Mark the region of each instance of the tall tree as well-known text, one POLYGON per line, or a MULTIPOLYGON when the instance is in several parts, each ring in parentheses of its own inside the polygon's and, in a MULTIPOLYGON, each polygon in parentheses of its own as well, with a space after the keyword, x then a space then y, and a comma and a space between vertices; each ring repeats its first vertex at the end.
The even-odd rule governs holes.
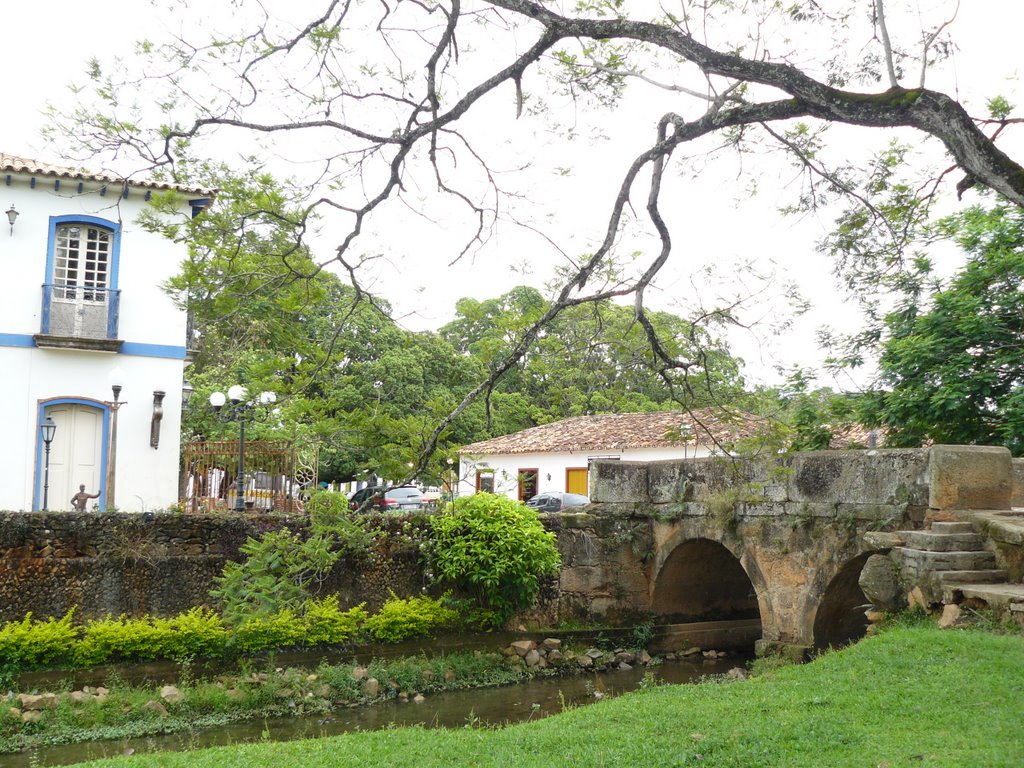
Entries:
POLYGON ((568 264, 565 279, 544 312, 537 314, 425 441, 422 462, 453 421, 519 363, 554 319, 572 308, 617 297, 632 297, 634 317, 647 338, 656 370, 687 375, 701 366, 659 333, 644 302, 651 285, 673 250, 673 232, 692 222, 665 214, 666 167, 692 146, 697 155, 713 141, 742 151, 759 139, 787 151, 808 174, 809 190, 799 203, 812 206, 835 195, 855 194, 851 167, 829 168, 821 159, 824 126, 836 123, 874 129, 911 129, 938 141, 961 171, 961 186, 983 185, 1024 206, 1024 168, 999 149, 994 137, 1012 122, 1007 117, 989 123, 971 116, 952 96, 925 87, 928 67, 951 50, 945 4, 925 23, 918 4, 896 0, 848 0, 825 7, 814 0, 681 3, 676 13, 609 0, 585 0, 568 13, 532 0, 485 0, 467 7, 462 2, 375 4, 323 0, 317 10, 299 19, 294 5, 252 4, 253 16, 239 19, 240 28, 213 40, 143 46, 152 57, 141 76, 107 75, 94 66, 95 91, 106 104, 84 106, 77 118, 53 123, 94 150, 133 151, 149 166, 172 169, 214 133, 231 140, 254 135, 286 155, 317 156, 302 220, 315 215, 337 217, 341 228, 333 257, 357 288, 367 253, 358 245, 373 221, 402 206, 445 219, 445 228, 462 232, 464 246, 445 258, 458 258, 484 241, 502 217, 506 202, 493 159, 495 137, 509 137, 503 118, 487 112, 504 95, 509 115, 541 122, 549 116, 544 97, 559 93, 614 108, 627 87, 641 83, 661 88, 661 116, 639 125, 633 142, 644 144, 624 169, 607 169, 621 180, 594 232, 596 247, 584 254, 551 253, 568 264), (156 126, 132 109, 128 88, 141 84, 147 102, 159 105, 165 120, 156 126), (642 234, 654 236, 641 247, 639 265, 623 278, 610 268, 642 234), (899 13, 917 25, 913 47, 902 47, 889 33, 899 13), (824 39, 824 44, 794 51, 794 43, 824 39), (434 188, 447 202, 420 193, 434 188))
POLYGON ((888 429, 891 444, 914 446, 928 440, 939 443, 1005 445, 1016 455, 1024 455, 1024 358, 1021 354, 1024 326, 1024 211, 1000 204, 992 208, 973 207, 940 223, 940 233, 952 238, 968 255, 966 266, 945 283, 917 295, 885 317, 885 332, 880 359, 880 388, 868 400, 868 415, 888 429))
MULTIPOLYGON (((649 312, 650 322, 674 356, 684 356, 696 362, 685 377, 668 370, 659 370, 644 331, 631 308, 606 300, 569 308, 552 320, 517 364, 494 388, 487 399, 490 413, 497 423, 491 430, 497 435, 567 417, 593 413, 643 411, 666 408, 701 407, 733 399, 742 388, 738 363, 707 328, 666 312, 649 312)), ((455 348, 489 369, 503 360, 524 330, 551 306, 537 289, 520 286, 497 298, 484 301, 465 298, 456 303, 457 318, 439 331, 455 348)))

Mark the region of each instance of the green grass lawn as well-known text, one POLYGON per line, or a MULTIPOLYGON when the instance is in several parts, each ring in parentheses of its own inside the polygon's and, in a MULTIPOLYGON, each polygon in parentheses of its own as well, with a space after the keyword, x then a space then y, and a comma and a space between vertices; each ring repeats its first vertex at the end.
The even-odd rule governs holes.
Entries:
POLYGON ((265 766, 421 768, 460 766, 740 766, 840 767, 957 766, 983 768, 1024 766, 1024 637, 914 626, 894 628, 840 652, 828 654, 808 665, 779 669, 749 681, 656 687, 535 722, 498 729, 425 730, 395 729, 304 741, 239 746, 176 754, 164 753, 98 761, 90 766, 219 768, 265 766))

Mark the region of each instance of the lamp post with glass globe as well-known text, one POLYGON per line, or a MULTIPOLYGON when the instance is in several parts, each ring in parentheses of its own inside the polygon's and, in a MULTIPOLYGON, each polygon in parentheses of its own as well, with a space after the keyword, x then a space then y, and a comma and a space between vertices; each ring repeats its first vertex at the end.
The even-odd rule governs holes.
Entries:
POLYGON ((57 429, 56 424, 51 416, 46 416, 40 427, 41 433, 41 437, 45 447, 45 461, 42 511, 48 511, 48 485, 51 443, 52 443, 57 429))
POLYGON ((245 425, 249 412, 258 405, 268 405, 276 401, 276 394, 266 390, 253 400, 247 399, 248 394, 244 386, 236 384, 230 387, 227 394, 217 391, 210 394, 209 401, 215 412, 223 419, 239 422, 239 441, 238 474, 236 480, 235 512, 245 513, 245 425), (225 406, 229 401, 231 405, 225 410, 225 406))

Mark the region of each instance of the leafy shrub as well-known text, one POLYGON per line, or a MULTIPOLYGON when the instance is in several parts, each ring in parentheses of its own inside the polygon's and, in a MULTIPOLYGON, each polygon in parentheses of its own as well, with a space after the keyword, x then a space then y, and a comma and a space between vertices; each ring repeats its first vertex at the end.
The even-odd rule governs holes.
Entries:
POLYGON ((197 656, 215 657, 223 653, 229 635, 219 616, 208 609, 194 608, 187 612, 168 619, 149 617, 130 619, 123 616, 116 619, 109 617, 87 623, 74 650, 75 663, 85 666, 98 664, 111 660, 141 660, 168 659, 181 660, 197 656))
POLYGON ((540 575, 557 573, 560 564, 555 535, 544 530, 537 512, 504 496, 484 493, 458 498, 431 522, 433 537, 429 556, 440 580, 476 598, 491 624, 501 624, 518 610, 532 605, 538 593, 540 575))
POLYGON ((444 605, 443 599, 432 599, 426 596, 399 598, 393 592, 391 597, 382 607, 379 612, 367 619, 364 624, 365 629, 376 639, 386 642, 397 642, 410 637, 427 634, 436 629, 452 625, 458 620, 458 614, 444 605))
POLYGON ((232 640, 237 651, 243 653, 251 653, 271 649, 293 647, 304 643, 306 628, 304 621, 293 613, 291 609, 287 608, 271 616, 254 616, 236 629, 232 640))
POLYGON ((331 538, 333 546, 342 554, 360 558, 371 552, 376 541, 382 536, 382 532, 375 526, 374 517, 363 514, 355 515, 349 510, 347 497, 341 493, 325 491, 317 491, 312 494, 306 506, 310 516, 310 529, 313 534, 331 538))
POLYGON ((32 619, 32 614, 28 613, 21 622, 7 622, 0 630, 0 663, 11 666, 30 667, 52 665, 71 658, 74 646, 79 636, 79 629, 72 624, 73 610, 69 612, 59 619, 51 617, 44 621, 32 619))
POLYGON ((198 607, 169 619, 152 619, 153 623, 162 633, 161 655, 166 658, 178 660, 200 656, 216 657, 223 653, 228 639, 228 632, 220 616, 208 609, 198 607))
POLYGON ((82 637, 74 649, 74 659, 77 665, 90 666, 112 660, 151 660, 163 657, 162 649, 167 643, 168 628, 156 626, 150 617, 139 619, 129 619, 123 615, 115 619, 109 616, 105 619, 95 620, 86 624, 83 630, 82 637))
POLYGON ((360 627, 366 620, 368 616, 363 603, 346 611, 341 611, 337 596, 332 595, 320 600, 313 600, 306 603, 303 617, 304 625, 304 642, 308 645, 329 644, 336 645, 346 642, 360 627))
POLYGON ((228 562, 216 581, 218 588, 210 592, 223 603, 225 619, 232 624, 241 624, 252 616, 268 617, 276 615, 285 610, 298 611, 323 581, 340 556, 340 552, 333 550, 334 540, 330 535, 314 534, 306 538, 287 530, 266 533, 258 539, 251 538, 239 549, 246 558, 241 562, 228 562))

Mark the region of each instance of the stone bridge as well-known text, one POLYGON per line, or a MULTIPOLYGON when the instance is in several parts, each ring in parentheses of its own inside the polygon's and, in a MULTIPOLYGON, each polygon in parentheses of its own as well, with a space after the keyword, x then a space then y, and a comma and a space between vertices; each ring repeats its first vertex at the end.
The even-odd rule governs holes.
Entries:
MULTIPOLYGON (((759 651, 778 650, 798 655, 812 647, 825 647, 859 637, 867 628, 865 594, 860 583, 864 563, 874 554, 886 553, 903 543, 895 531, 922 528, 933 521, 956 520, 966 510, 1009 509, 1014 482, 1010 453, 1002 448, 935 446, 928 449, 806 452, 763 461, 710 458, 655 463, 595 462, 591 477, 591 506, 578 513, 550 516, 545 523, 557 532, 564 561, 555 601, 560 615, 576 612, 622 620, 651 614, 663 623, 731 619, 760 619, 759 651)), ((910 590, 913 585, 905 580, 898 589, 910 590)))
MULTIPOLYGON (((546 586, 532 623, 547 627, 570 618, 702 623, 700 646, 716 647, 725 632, 745 645, 759 639, 760 649, 786 648, 795 654, 858 637, 866 630, 864 576, 877 562, 893 573, 892 586, 903 600, 936 564, 961 569, 984 566, 1012 582, 993 591, 1024 610, 1024 512, 1010 513, 1011 487, 1019 490, 1014 505, 1024 507, 1024 483, 1013 483, 1014 468, 1024 478, 1024 460, 1011 460, 1006 449, 937 446, 930 449, 808 452, 758 462, 715 458, 647 464, 612 461, 594 463, 591 478, 592 505, 577 512, 544 516, 546 526, 557 532, 563 563, 559 578, 546 586), (958 533, 909 532, 938 521, 971 520, 974 534, 952 525, 958 533), (966 540, 989 551, 956 552, 966 540), (942 538, 938 551, 921 551, 920 547, 942 538)), ((74 607, 78 619, 117 615, 171 615, 208 602, 214 578, 247 538, 285 527, 304 532, 307 522, 302 516, 163 515, 64 513, 0 513, 0 621, 59 616, 74 607)), ((404 518, 387 516, 381 521, 388 533, 377 542, 372 558, 343 558, 323 586, 347 606, 366 601, 373 610, 391 594, 418 594, 428 582, 416 547, 403 535, 404 518)), ((939 589, 923 590, 924 600, 979 599, 977 586, 941 584, 939 589)), ((981 580, 982 572, 957 570, 960 577, 981 580)))

